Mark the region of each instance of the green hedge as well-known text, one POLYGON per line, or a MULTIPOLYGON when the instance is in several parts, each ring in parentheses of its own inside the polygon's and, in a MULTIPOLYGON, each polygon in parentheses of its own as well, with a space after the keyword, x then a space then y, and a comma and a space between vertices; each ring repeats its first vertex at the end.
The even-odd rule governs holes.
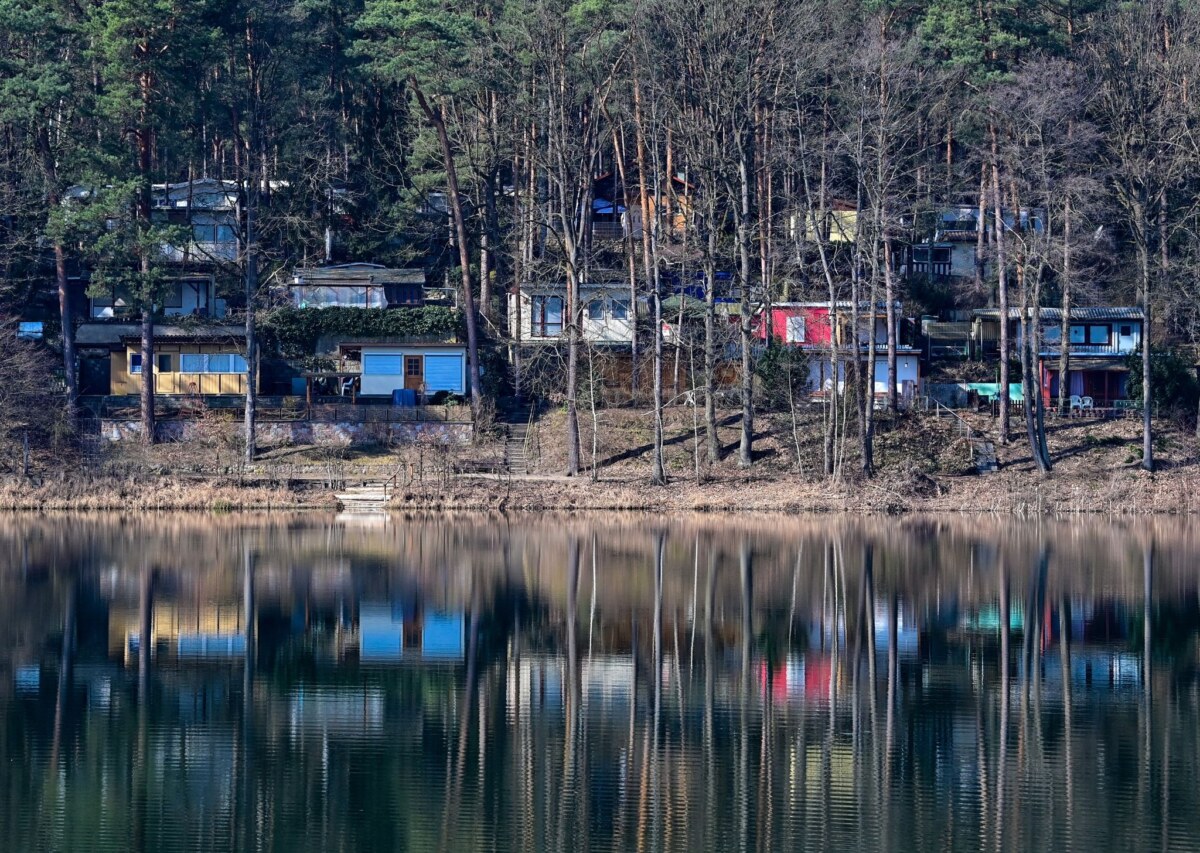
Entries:
POLYGON ((421 306, 386 309, 335 307, 316 309, 282 308, 263 315, 259 322, 262 344, 266 353, 289 359, 314 355, 319 339, 326 335, 346 338, 417 338, 447 340, 462 336, 462 316, 457 310, 443 306, 421 306))

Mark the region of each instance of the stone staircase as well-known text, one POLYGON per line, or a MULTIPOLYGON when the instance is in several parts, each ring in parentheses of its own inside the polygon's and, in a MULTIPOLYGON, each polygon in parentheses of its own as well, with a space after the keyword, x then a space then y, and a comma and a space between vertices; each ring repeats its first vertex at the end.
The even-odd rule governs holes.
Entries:
POLYGON ((342 510, 346 512, 365 512, 374 513, 383 512, 392 495, 393 485, 389 482, 379 482, 347 487, 335 495, 342 510))
POLYGON ((994 444, 990 441, 981 437, 975 437, 970 439, 972 450, 972 458, 978 473, 984 474, 998 471, 998 461, 994 444))
POLYGON ((506 472, 511 475, 524 476, 529 473, 527 454, 527 445, 528 431, 533 405, 528 403, 520 403, 511 399, 500 411, 501 420, 505 425, 506 435, 504 460, 506 472))

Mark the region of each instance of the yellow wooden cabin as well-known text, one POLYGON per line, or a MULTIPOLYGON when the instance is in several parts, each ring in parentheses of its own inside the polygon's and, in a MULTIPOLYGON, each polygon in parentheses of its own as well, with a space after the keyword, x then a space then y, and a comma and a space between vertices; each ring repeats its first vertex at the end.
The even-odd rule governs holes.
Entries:
MULTIPOLYGON (((245 338, 240 329, 211 329, 189 334, 175 327, 166 327, 160 332, 156 330, 154 359, 155 391, 156 395, 240 395, 246 392, 247 365, 245 355, 245 338)), ((114 395, 135 395, 140 393, 143 369, 140 338, 124 337, 120 348, 111 352, 110 393, 114 395)))

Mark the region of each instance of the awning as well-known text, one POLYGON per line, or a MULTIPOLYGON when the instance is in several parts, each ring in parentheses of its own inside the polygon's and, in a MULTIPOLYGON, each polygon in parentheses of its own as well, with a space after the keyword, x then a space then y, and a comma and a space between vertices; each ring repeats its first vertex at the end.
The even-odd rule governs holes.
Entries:
MULTIPOLYGON (((1129 373, 1129 368, 1123 359, 1098 358, 1070 358, 1068 371, 1110 372, 1129 373)), ((1057 370, 1058 364, 1058 358, 1047 358, 1043 360, 1044 366, 1050 370, 1057 370)))

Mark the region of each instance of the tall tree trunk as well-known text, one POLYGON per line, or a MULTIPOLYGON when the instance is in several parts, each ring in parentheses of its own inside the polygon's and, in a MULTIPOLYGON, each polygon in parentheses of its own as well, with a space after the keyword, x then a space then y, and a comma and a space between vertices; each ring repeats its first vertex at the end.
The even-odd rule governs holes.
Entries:
MULTIPOLYGON (((663 383, 662 290, 659 257, 659 243, 660 227, 659 210, 656 204, 652 222, 643 222, 643 232, 649 227, 649 240, 651 263, 651 277, 648 283, 652 289, 654 330, 653 334, 654 350, 653 368, 654 374, 652 383, 653 393, 654 437, 651 480, 654 485, 665 485, 667 481, 665 466, 663 402, 663 383)), ((659 165, 660 161, 656 151, 653 170, 655 197, 661 199, 663 195, 662 176, 659 165)))
POLYGON ((1152 407, 1151 347, 1150 342, 1151 318, 1150 314, 1151 272, 1148 214, 1144 198, 1135 203, 1135 212, 1140 233, 1137 245, 1140 279, 1140 297, 1143 313, 1142 335, 1141 339, 1143 426, 1143 454, 1142 467, 1149 472, 1154 470, 1151 411, 1152 407))
POLYGON ((492 284, 497 272, 496 267, 495 233, 492 227, 495 214, 495 183, 496 171, 494 167, 484 177, 482 190, 484 195, 484 213, 480 231, 480 296, 479 307, 481 315, 485 320, 491 322, 494 318, 492 284))
MULTIPOLYGON (((139 261, 142 284, 141 356, 142 362, 140 405, 141 410, 142 444, 148 446, 156 442, 156 423, 154 395, 154 294, 146 289, 151 287, 151 261, 147 241, 142 239, 139 248, 139 261)), ((135 131, 135 139, 138 173, 140 182, 135 210, 139 234, 144 235, 151 226, 151 179, 152 129, 150 125, 150 106, 154 82, 147 71, 139 77, 141 104, 138 126, 135 131)))
POLYGON ((258 285, 257 252, 255 222, 257 189, 256 181, 251 179, 246 188, 246 206, 245 289, 246 309, 245 326, 246 348, 246 386, 244 420, 244 456, 247 463, 254 462, 257 450, 256 434, 257 414, 257 379, 258 351, 256 331, 256 298, 258 285))
POLYGON ((741 385, 742 409, 738 464, 742 468, 750 468, 752 463, 753 419, 753 369, 750 285, 751 281, 750 233, 751 201, 750 197, 749 152, 742 148, 738 164, 740 199, 737 217, 738 265, 741 290, 741 314, 740 318, 741 346, 741 385))
POLYGON ((410 78, 410 83, 422 112, 435 129, 447 175, 448 194, 459 257, 463 303, 467 331, 468 377, 473 415, 477 420, 481 412, 482 399, 479 379, 477 314, 471 278, 469 249, 453 150, 447 133, 443 104, 436 109, 429 102, 414 78, 410 78))
POLYGON ((979 189, 977 225, 973 268, 974 282, 976 293, 981 295, 984 291, 985 247, 988 175, 988 166, 985 161, 981 167, 981 173, 979 189))
POLYGON ((887 211, 885 207, 884 214, 883 267, 885 287, 887 338, 887 409, 894 414, 899 407, 898 374, 898 318, 896 312, 896 298, 892 266, 892 246, 886 223, 887 211))
POLYGON ((1057 405, 1059 416, 1066 413, 1069 394, 1070 346, 1070 316, 1072 301, 1072 204, 1068 194, 1064 206, 1063 239, 1063 261, 1061 281, 1060 349, 1058 363, 1058 384, 1057 405))
MULTIPOLYGON (((630 190, 626 168, 626 149, 622 142, 623 133, 619 133, 614 123, 611 134, 613 143, 614 159, 621 184, 621 195, 624 208, 622 224, 622 243, 624 251, 628 278, 630 303, 633 320, 630 327, 630 395, 635 401, 638 389, 639 353, 639 340, 636 316, 638 289, 633 227, 632 226, 633 201, 630 190)), ((639 143, 641 130, 637 131, 639 143)), ((646 224, 643 220, 643 232, 646 224)), ((640 104, 638 110, 640 118, 640 104)))
MULTIPOLYGON (((638 172, 639 192, 639 204, 641 215, 641 243, 644 275, 647 286, 651 283, 654 274, 651 255, 651 203, 647 188, 648 172, 646 134, 643 111, 639 68, 635 65, 633 71, 633 94, 635 141, 635 153, 638 172)), ((635 322, 632 337, 632 348, 631 395, 636 397, 638 386, 638 371, 639 365, 637 331, 635 322)), ((631 306, 636 306, 636 281, 631 277, 631 306)), ((655 210, 661 200, 656 198, 655 210)), ((657 334, 661 335, 661 329, 657 334)))
POLYGON ((713 209, 714 205, 710 202, 706 250, 704 258, 705 292, 704 345, 704 386, 706 437, 709 463, 714 464, 719 463, 721 456, 721 448, 717 425, 715 393, 715 371, 716 367, 715 338, 715 291, 716 269, 716 235, 713 209))
POLYGON ((56 241, 53 247, 63 352, 64 377, 66 389, 67 415, 69 420, 73 422, 77 412, 79 393, 78 367, 71 312, 71 302, 67 276, 65 248, 61 242, 56 241))
POLYGON ((1024 399, 1024 418, 1031 455, 1043 475, 1049 472, 1049 461, 1043 454, 1037 427, 1037 406, 1040 399, 1040 378, 1034 378, 1040 364, 1036 347, 1037 329, 1040 322, 1040 308, 1034 301, 1031 305, 1030 276, 1027 267, 1027 250, 1024 243, 1020 213, 1021 203, 1014 181, 1010 180, 1010 196, 1014 219, 1014 265, 1017 278, 1020 303, 1020 357, 1022 369, 1022 395, 1024 399))
POLYGON ((999 338, 999 388, 998 395, 999 413, 998 436, 1000 444, 1007 445, 1009 438, 1010 406, 1009 391, 1009 359, 1010 353, 1007 274, 1005 251, 1005 239, 1000 178, 997 130, 994 124, 990 127, 992 160, 991 171, 996 252, 998 305, 1000 317, 999 338))
MULTIPOLYGON (((78 369, 75 344, 70 312, 71 307, 66 265, 66 252, 60 236, 56 238, 53 245, 56 284, 60 318, 60 330, 62 337, 62 350, 68 419, 72 421, 76 417, 79 392, 78 381, 78 369)), ((47 206, 50 211, 57 210, 61 202, 57 164, 51 149, 49 133, 43 126, 38 133, 38 146, 49 191, 47 195, 47 206)))

